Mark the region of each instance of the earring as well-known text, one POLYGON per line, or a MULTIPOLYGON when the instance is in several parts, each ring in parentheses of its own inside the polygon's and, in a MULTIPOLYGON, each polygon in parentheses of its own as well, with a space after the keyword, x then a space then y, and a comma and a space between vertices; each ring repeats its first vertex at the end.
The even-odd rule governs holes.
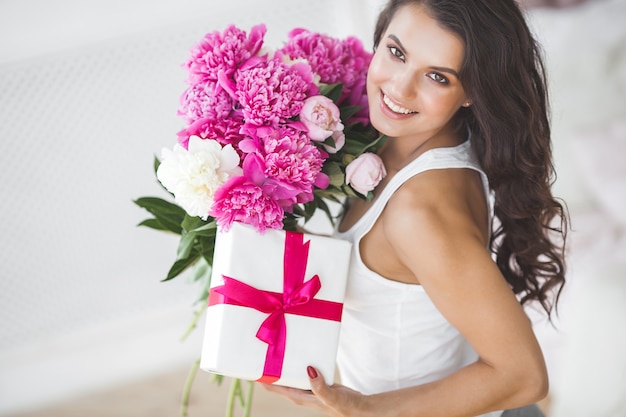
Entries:
POLYGON ((468 107, 473 103, 470 101, 466 101, 468 102, 463 103, 463 107, 468 107))

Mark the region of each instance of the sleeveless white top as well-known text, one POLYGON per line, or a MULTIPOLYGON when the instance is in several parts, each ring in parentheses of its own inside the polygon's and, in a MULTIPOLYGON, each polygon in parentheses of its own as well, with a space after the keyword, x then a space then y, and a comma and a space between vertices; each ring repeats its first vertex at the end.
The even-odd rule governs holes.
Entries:
MULTIPOLYGON (((390 280, 370 270, 360 258, 359 242, 371 229, 393 194, 406 180, 422 172, 433 169, 468 168, 480 172, 488 203, 490 220, 493 219, 493 201, 486 176, 472 155, 470 139, 455 147, 431 149, 427 151, 401 169, 390 181, 370 208, 351 228, 344 232, 335 231, 335 236, 353 242, 352 256, 343 314, 337 362, 342 384, 366 394, 378 393, 422 384, 440 379, 477 360, 478 356, 463 336, 439 312, 421 285, 403 283, 390 280)), ((503 412, 499 411, 483 415, 491 417, 498 417, 503 412)))

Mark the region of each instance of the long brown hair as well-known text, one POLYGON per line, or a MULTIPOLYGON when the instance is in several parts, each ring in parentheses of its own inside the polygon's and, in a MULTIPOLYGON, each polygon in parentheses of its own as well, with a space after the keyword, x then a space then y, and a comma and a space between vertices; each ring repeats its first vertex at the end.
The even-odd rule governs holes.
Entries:
POLYGON ((394 15, 404 5, 421 5, 443 27, 460 37, 464 44, 464 58, 459 78, 473 104, 469 107, 460 109, 455 118, 461 128, 469 129, 472 133, 472 147, 495 192, 495 213, 498 224, 491 238, 491 247, 500 270, 522 304, 534 300, 538 301, 549 316, 557 301, 565 281, 564 251, 568 225, 568 216, 564 205, 552 196, 551 187, 556 176, 552 160, 546 77, 540 48, 527 26, 522 12, 514 0, 390 0, 380 14, 374 33, 374 44, 376 48, 394 15))

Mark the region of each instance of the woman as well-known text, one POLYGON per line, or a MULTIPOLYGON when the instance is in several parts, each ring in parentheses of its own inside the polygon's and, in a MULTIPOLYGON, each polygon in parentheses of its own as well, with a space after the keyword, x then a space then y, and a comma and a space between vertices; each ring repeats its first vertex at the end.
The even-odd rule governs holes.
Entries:
POLYGON ((375 33, 375 53, 368 72, 367 88, 372 125, 390 138, 379 151, 388 173, 376 189, 374 201, 352 200, 336 234, 355 243, 345 306, 338 362, 342 385, 326 386, 318 370, 308 367, 313 392, 268 385, 268 389, 332 416, 541 416, 534 404, 547 394, 548 384, 545 363, 522 304, 537 300, 549 314, 564 280, 563 250, 553 237, 565 238, 566 218, 563 207, 553 198, 550 189, 553 172, 544 75, 538 49, 514 0, 391 0, 380 14, 375 33))

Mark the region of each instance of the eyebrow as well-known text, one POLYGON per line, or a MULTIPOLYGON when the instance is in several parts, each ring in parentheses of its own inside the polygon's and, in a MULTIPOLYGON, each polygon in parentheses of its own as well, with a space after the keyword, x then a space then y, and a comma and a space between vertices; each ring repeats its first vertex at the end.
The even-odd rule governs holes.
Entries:
POLYGON ((393 40, 393 41, 399 45, 402 50, 406 51, 406 49, 402 43, 399 39, 398 37, 393 34, 389 34, 388 37, 389 38, 393 40))
POLYGON ((456 77, 457 78, 459 78, 459 74, 453 69, 445 67, 438 67, 434 66, 429 68, 441 72, 448 73, 456 77))
MULTIPOLYGON (((459 75, 457 71, 451 68, 446 67, 432 66, 430 68, 436 71, 447 73, 451 74, 457 78, 459 78, 459 75)), ((400 48, 404 51, 406 51, 406 49, 401 42, 398 37, 393 34, 389 34, 388 37, 396 43, 397 43, 400 48)))

